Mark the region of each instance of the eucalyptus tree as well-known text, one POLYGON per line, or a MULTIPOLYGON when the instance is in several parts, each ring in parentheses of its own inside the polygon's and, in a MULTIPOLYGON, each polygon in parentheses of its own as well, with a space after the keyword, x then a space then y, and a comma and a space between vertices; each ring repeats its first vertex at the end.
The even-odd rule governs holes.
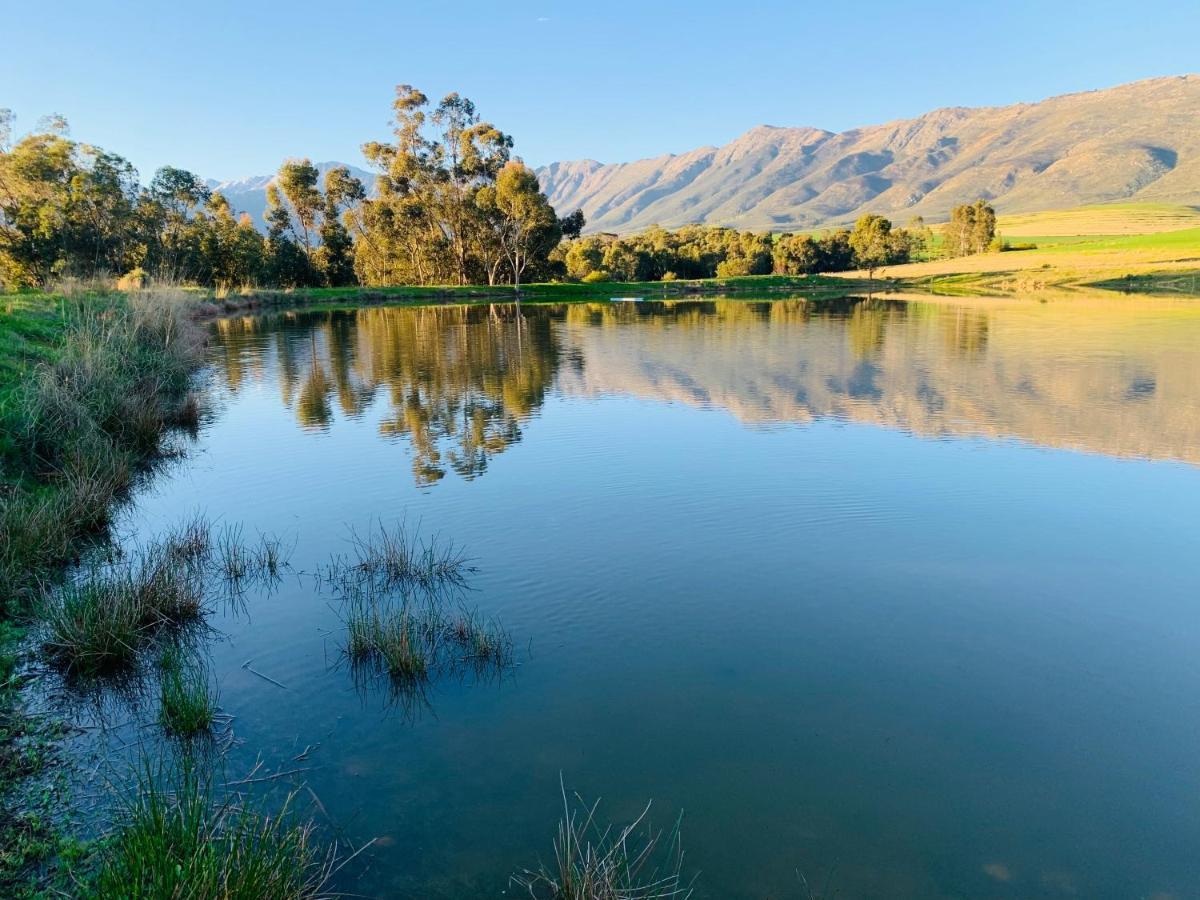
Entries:
POLYGON ((43 132, 27 135, 0 153, 0 280, 16 286, 43 284, 53 276, 62 274, 91 275, 126 271, 136 262, 138 252, 136 203, 139 191, 136 169, 121 157, 93 146, 74 142, 61 133, 43 132))
POLYGON ((981 199, 972 204, 957 205, 952 209, 950 221, 943 227, 943 246, 948 256, 960 256, 983 252, 987 250, 995 237, 996 217, 994 209, 985 201, 981 199))
POLYGON ((212 193, 202 180, 192 173, 182 169, 166 166, 157 170, 143 197, 141 206, 143 222, 152 228, 153 232, 149 236, 148 258, 143 264, 159 276, 170 280, 203 277, 196 269, 196 240, 199 236, 198 229, 193 227, 197 215, 210 200, 212 193))
POLYGON ((512 138, 482 119, 472 101, 451 93, 430 110, 429 97, 410 85, 399 85, 394 103, 394 141, 364 144, 363 153, 379 172, 376 197, 362 203, 350 218, 356 234, 356 268, 362 279, 373 283, 450 281, 463 284, 481 280, 496 281, 510 256, 499 242, 499 215, 494 199, 482 200, 481 192, 493 190, 511 156, 512 138))
POLYGON ((293 236, 304 248, 306 256, 312 261, 313 247, 313 233, 317 227, 324 201, 318 186, 319 172, 309 159, 287 160, 281 167, 277 177, 278 187, 275 193, 275 205, 283 205, 281 200, 285 200, 299 228, 292 227, 293 236))
POLYGON ((520 161, 513 161, 504 166, 499 173, 494 186, 488 185, 481 188, 478 193, 479 207, 492 224, 495 239, 507 262, 515 288, 519 290, 522 276, 533 260, 545 258, 561 239, 562 233, 558 218, 540 188, 533 172, 520 161))
POLYGON ((366 198, 365 188, 360 180, 352 176, 348 168, 343 165, 328 170, 324 177, 324 194, 319 233, 321 246, 318 251, 318 263, 326 284, 333 286, 353 284, 355 280, 353 240, 343 220, 344 216, 352 218, 351 210, 366 198))

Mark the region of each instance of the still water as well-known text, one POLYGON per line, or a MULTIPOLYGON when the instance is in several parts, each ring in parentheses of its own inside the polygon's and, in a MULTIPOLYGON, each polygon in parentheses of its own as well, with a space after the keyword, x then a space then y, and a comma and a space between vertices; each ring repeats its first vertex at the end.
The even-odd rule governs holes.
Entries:
POLYGON ((347 671, 337 604, 299 575, 249 602, 248 615, 221 620, 211 660, 238 739, 232 764, 281 767, 311 744, 304 777, 321 803, 321 817, 355 844, 379 838, 343 889, 374 896, 500 896, 512 871, 551 858, 562 780, 616 821, 630 821, 650 798, 656 823, 669 825, 682 810, 687 872, 699 872, 697 897, 804 897, 797 875, 839 897, 1200 897, 1200 306, 1152 300, 959 301, 881 299, 814 303, 799 300, 421 308, 298 313, 218 322, 206 382, 212 413, 185 461, 153 481, 128 513, 126 527, 147 536, 195 512, 287 537, 296 573, 347 550, 350 530, 400 519, 454 539, 474 558, 471 601, 511 632, 517 664, 501 678, 442 677, 416 706, 347 671))

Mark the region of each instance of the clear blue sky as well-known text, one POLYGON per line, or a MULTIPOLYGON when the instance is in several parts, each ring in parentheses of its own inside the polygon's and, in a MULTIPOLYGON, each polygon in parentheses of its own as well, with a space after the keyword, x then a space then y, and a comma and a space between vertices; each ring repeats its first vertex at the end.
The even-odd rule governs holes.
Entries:
POLYGON ((393 85, 408 81, 435 98, 454 89, 474 99, 485 117, 516 137, 517 152, 533 165, 580 156, 616 162, 727 141, 756 124, 809 125, 835 130, 918 114, 938 106, 1003 104, 1200 69, 1200 2, 973 2, 842 0, 835 2, 651 2, 384 2, 144 2, 10 2, 0 17, 0 105, 18 113, 18 131, 50 111, 67 115, 74 136, 124 154, 148 176, 166 162, 220 179, 273 171, 289 155, 361 163, 360 143, 387 136, 393 85))

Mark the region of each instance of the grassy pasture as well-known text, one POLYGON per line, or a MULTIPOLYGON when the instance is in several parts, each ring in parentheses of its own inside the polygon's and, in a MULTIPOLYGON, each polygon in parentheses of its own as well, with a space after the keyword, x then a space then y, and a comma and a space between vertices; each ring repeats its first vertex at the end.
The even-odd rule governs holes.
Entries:
POLYGON ((1084 206, 1070 209, 1006 215, 999 215, 996 229, 1006 237, 1041 243, 1084 236, 1117 235, 1147 235, 1155 233, 1200 228, 1200 210, 1193 207, 1150 203, 1117 203, 1084 206))

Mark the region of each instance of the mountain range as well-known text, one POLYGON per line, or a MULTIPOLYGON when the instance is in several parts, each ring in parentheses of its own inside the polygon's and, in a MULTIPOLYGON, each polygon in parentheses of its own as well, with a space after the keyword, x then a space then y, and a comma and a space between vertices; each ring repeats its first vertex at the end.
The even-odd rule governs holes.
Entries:
POLYGON ((946 220, 952 206, 984 197, 1005 214, 1130 199, 1200 204, 1200 75, 1151 79, 1104 90, 1059 96, 1040 102, 999 107, 938 109, 919 117, 835 133, 814 128, 755 127, 729 144, 625 163, 604 164, 591 160, 552 163, 538 171, 543 189, 560 213, 582 207, 590 229, 625 233, 656 224, 667 226, 700 223, 766 230, 802 229, 846 223, 866 212, 882 213, 902 223, 917 214, 931 221, 946 220))
MULTIPOLYGON (((632 232, 657 224, 670 227, 698 223, 762 230, 797 230, 844 224, 867 212, 881 213, 901 223, 918 214, 932 222, 947 219, 952 206, 984 197, 1005 214, 1133 199, 1200 206, 1200 74, 1148 79, 1112 88, 999 107, 938 109, 916 118, 836 132, 807 127, 756 126, 730 143, 630 162, 605 164, 594 160, 558 161, 536 170, 544 192, 561 215, 581 207, 591 231, 632 232)), ((261 225, 268 175, 211 185, 261 225)), ((350 166, 352 172, 370 186, 372 173, 350 166)), ((318 163, 322 173, 337 162, 318 163)))

